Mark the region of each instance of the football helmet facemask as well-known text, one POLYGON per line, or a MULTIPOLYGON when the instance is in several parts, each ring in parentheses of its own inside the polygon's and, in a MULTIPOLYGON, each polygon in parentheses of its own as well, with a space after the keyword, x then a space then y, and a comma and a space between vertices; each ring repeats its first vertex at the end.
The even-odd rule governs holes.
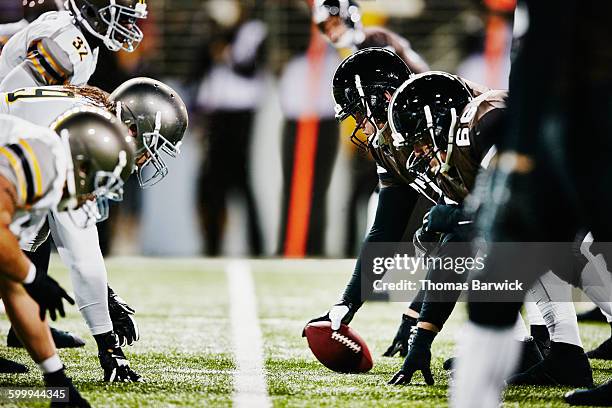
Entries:
POLYGON ((78 227, 85 228, 106 219, 108 215, 108 200, 119 201, 123 200, 123 185, 132 172, 134 165, 135 143, 128 130, 115 116, 99 108, 84 106, 69 110, 56 119, 51 128, 60 135, 67 154, 67 167, 66 188, 67 192, 58 206, 59 211, 68 210, 73 221, 78 227), (82 211, 76 213, 77 208, 82 211))
POLYGON ((448 164, 452 151, 455 127, 458 121, 458 116, 473 97, 472 93, 458 77, 444 72, 433 71, 414 76, 404 83, 395 93, 389 105, 388 116, 388 122, 391 129, 394 147, 399 150, 407 150, 408 160, 405 167, 429 185, 431 181, 427 174, 431 172, 430 163, 435 159, 438 164, 434 173, 448 169, 448 164), (442 157, 442 152, 446 152, 446 158, 442 157))
POLYGON ((351 141, 360 148, 367 149, 370 141, 358 136, 359 131, 367 120, 378 130, 377 123, 387 123, 387 110, 390 98, 397 88, 413 74, 403 60, 396 54, 384 48, 371 47, 360 50, 345 59, 336 70, 333 80, 333 95, 335 102, 336 119, 341 122, 352 115, 357 124, 351 135, 351 141))
POLYGON ((102 41, 109 50, 114 51, 124 50, 130 52, 134 51, 143 39, 143 33, 137 25, 137 20, 147 18, 147 7, 146 0, 66 0, 65 6, 73 15, 79 24, 89 33, 102 41))

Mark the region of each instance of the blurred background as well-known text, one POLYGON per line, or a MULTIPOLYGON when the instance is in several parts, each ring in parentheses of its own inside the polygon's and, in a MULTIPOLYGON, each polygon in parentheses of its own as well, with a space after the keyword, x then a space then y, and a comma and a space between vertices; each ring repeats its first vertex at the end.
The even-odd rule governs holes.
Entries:
MULTIPOLYGON (((111 53, 101 48, 98 69, 89 83, 110 92, 128 77, 149 76, 166 82, 180 93, 190 110, 190 126, 177 160, 168 159, 170 174, 152 189, 139 190, 134 182, 128 189, 125 201, 114 207, 110 220, 99 228, 105 253, 118 255, 185 256, 231 256, 354 257, 366 231, 368 206, 377 181, 374 165, 348 141, 352 128, 335 124, 330 84, 336 67, 351 52, 330 46, 313 24, 308 0, 148 0, 149 17, 141 27, 146 37, 135 53, 111 53)), ((495 88, 507 88, 514 7, 513 0, 360 0, 363 26, 383 26, 407 39, 432 70, 444 70, 495 88)), ((62 0, 0 0, 0 24, 33 19, 44 12, 62 6, 62 0)))

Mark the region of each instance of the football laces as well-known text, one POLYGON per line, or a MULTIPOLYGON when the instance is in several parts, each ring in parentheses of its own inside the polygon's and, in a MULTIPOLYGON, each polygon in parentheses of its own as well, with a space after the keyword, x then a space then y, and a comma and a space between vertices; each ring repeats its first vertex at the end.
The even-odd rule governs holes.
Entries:
POLYGON ((355 353, 357 353, 361 352, 361 348, 357 343, 353 341, 349 338, 343 335, 338 332, 334 331, 331 336, 332 339, 337 341, 346 346, 352 351, 355 353))

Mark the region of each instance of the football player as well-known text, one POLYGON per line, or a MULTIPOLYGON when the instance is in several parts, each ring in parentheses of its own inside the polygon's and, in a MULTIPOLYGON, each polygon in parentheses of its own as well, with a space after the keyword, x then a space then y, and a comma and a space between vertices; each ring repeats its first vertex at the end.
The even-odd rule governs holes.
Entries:
MULTIPOLYGON (((336 70, 333 81, 333 93, 336 103, 336 118, 341 121, 351 116, 356 120, 356 125, 350 138, 353 143, 370 152, 376 162, 380 187, 380 191, 374 223, 364 242, 364 246, 372 242, 400 242, 406 237, 410 238, 421 223, 411 222, 411 218, 421 219, 429 204, 422 208, 415 208, 418 196, 417 191, 410 186, 414 179, 396 159, 391 153, 392 146, 384 143, 378 136, 387 129, 387 107, 391 96, 400 85, 412 75, 411 70, 399 56, 390 50, 375 47, 360 50, 345 59, 336 70), (410 217, 413 210, 417 217, 410 217)), ((341 323, 348 324, 363 303, 361 292, 362 281, 361 262, 362 252, 357 260, 353 274, 337 304, 331 307, 327 313, 310 321, 330 320, 334 330, 338 329, 341 323)), ((420 307, 417 298, 410 307, 414 316, 403 315, 402 320, 407 322, 408 330, 416 321, 420 307)), ((431 196, 435 196, 438 192, 430 191, 431 196)))
POLYGON ((147 8, 145 0, 66 0, 67 11, 52 11, 44 14, 11 37, 3 48, 0 58, 0 91, 9 91, 21 87, 68 84, 85 85, 96 68, 99 46, 103 45, 112 51, 126 50, 132 52, 142 40, 143 34, 136 24, 138 19, 144 19, 147 15, 147 8))
MULTIPOLYGON (((120 117, 135 137, 137 146, 136 159, 138 181, 142 188, 151 187, 167 175, 168 169, 163 156, 177 157, 188 119, 186 107, 176 92, 165 84, 149 78, 134 78, 121 85, 110 96, 96 88, 67 86, 57 87, 26 88, 5 94, 5 105, 0 104, 0 110, 45 125, 56 115, 74 106, 93 105, 101 106, 120 117)), ((99 244, 96 225, 90 225, 83 229, 75 227, 69 219, 53 212, 49 218, 49 227, 60 256, 69 268, 74 286, 77 303, 98 346, 99 357, 106 381, 140 381, 141 377, 131 369, 121 347, 130 344, 139 339, 139 331, 133 316, 134 310, 109 288, 107 297, 107 274, 99 244)), ((50 253, 50 245, 38 247, 30 256, 41 270, 46 270, 50 253)))
MULTIPOLYGON (((483 190, 486 194, 479 217, 483 221, 481 228, 497 242, 553 242, 561 246, 571 242, 580 229, 591 230, 595 241, 612 242, 612 220, 609 215, 612 203, 608 181, 612 175, 609 157, 612 151, 612 118, 610 114, 612 83, 610 71, 610 56, 602 50, 611 38, 608 18, 599 8, 576 1, 566 2, 563 7, 552 9, 542 2, 527 0, 529 25, 520 49, 513 62, 508 105, 508 130, 499 146, 498 160, 483 190), (588 70, 581 69, 588 60, 588 70), (559 21, 568 22, 560 27, 559 21)), ((468 308, 470 322, 463 331, 459 343, 459 357, 456 379, 451 391, 451 405, 458 408, 478 406, 486 408, 499 406, 504 376, 516 362, 518 351, 509 344, 512 322, 520 305, 516 303, 499 303, 486 306, 473 300, 474 293, 470 293, 468 308)), ((538 252, 528 244, 514 250, 490 252, 478 278, 487 284, 513 278, 521 278, 528 283, 565 260, 556 251, 538 252), (532 249, 537 253, 524 253, 532 249)), ((612 406, 612 382, 595 389, 571 394, 565 397, 572 405, 612 406)), ((606 263, 610 264, 610 250, 608 245, 601 245, 606 263)))
POLYGON ((0 278, 0 293, 10 320, 32 358, 40 366, 47 387, 67 387, 69 400, 66 406, 89 407, 64 372, 64 367, 55 349, 45 317, 47 310, 52 320, 65 315, 62 300, 75 303, 58 284, 45 273, 40 273, 20 249, 33 244, 51 209, 71 213, 94 200, 119 199, 123 184, 129 175, 134 162, 134 143, 127 130, 115 117, 104 111, 92 108, 76 108, 59 117, 50 128, 37 126, 16 117, 0 114, 0 204, 2 244, 0 267, 2 274, 0 278))
MULTIPOLYGON (((389 110, 389 120, 393 145, 411 159, 405 165, 424 180, 434 180, 445 196, 458 204, 441 204, 433 207, 426 218, 424 227, 417 232, 417 243, 433 241, 438 243, 436 256, 474 256, 473 250, 451 243, 472 241, 471 217, 463 209, 463 202, 474 189, 476 177, 495 155, 495 145, 505 129, 505 107, 506 91, 491 90, 475 98, 469 88, 459 77, 440 72, 431 72, 412 77, 394 94, 389 110), (448 245, 455 246, 459 254, 449 253, 448 245)), ((551 333, 550 351, 542 362, 537 360, 538 350, 531 339, 523 342, 524 358, 518 373, 507 381, 512 384, 556 384, 586 386, 592 385, 592 373, 582 347, 571 297, 571 286, 549 273, 536 282, 531 291, 551 333)), ((460 291, 434 293, 426 291, 415 335, 403 368, 391 379, 392 384, 408 384, 416 369, 430 374, 431 343, 452 311, 460 291)), ((467 276, 450 271, 431 269, 427 278, 435 282, 465 282, 467 276)))
POLYGON ((428 65, 411 47, 409 42, 404 38, 382 27, 362 27, 361 15, 358 3, 354 0, 315 0, 312 12, 314 22, 329 42, 338 48, 350 48, 356 50, 373 47, 387 48, 393 51, 405 62, 412 72, 421 73, 429 70, 428 65))

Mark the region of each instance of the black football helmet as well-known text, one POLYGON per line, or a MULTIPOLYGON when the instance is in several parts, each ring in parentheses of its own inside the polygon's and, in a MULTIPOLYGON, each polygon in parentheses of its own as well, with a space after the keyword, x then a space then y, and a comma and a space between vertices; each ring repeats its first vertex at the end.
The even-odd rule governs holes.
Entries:
POLYGON ((352 115, 356 121, 356 126, 351 136, 351 141, 359 147, 368 148, 368 141, 360 139, 357 135, 358 131, 366 121, 370 121, 375 127, 377 123, 386 123, 390 96, 394 93, 396 89, 413 74, 403 60, 395 53, 384 48, 371 47, 360 50, 346 58, 336 70, 333 80, 333 95, 335 102, 336 120, 341 121, 352 115))
POLYGON ((143 34, 137 25, 137 19, 147 19, 147 7, 146 0, 66 0, 65 6, 72 14, 76 20, 88 33, 101 40, 108 49, 112 51, 124 50, 130 52, 134 51, 143 39, 143 34))
POLYGON ((458 77, 444 72, 432 71, 413 76, 401 86, 393 96, 389 106, 388 115, 388 122, 391 128, 394 147, 402 150, 406 149, 411 152, 406 168, 420 174, 425 174, 428 169, 431 160, 436 156, 442 168, 445 164, 440 155, 442 151, 450 150, 452 146, 453 132, 459 116, 464 108, 474 96, 466 85, 458 77), (426 145, 430 147, 429 153, 417 156, 413 153, 414 145, 426 145))
POLYGON ((358 3, 354 0, 315 0, 312 12, 313 21, 325 36, 325 24, 327 20, 334 16, 338 16, 346 28, 344 34, 331 43, 338 48, 348 48, 360 43, 365 39, 361 19, 361 15, 358 3))

